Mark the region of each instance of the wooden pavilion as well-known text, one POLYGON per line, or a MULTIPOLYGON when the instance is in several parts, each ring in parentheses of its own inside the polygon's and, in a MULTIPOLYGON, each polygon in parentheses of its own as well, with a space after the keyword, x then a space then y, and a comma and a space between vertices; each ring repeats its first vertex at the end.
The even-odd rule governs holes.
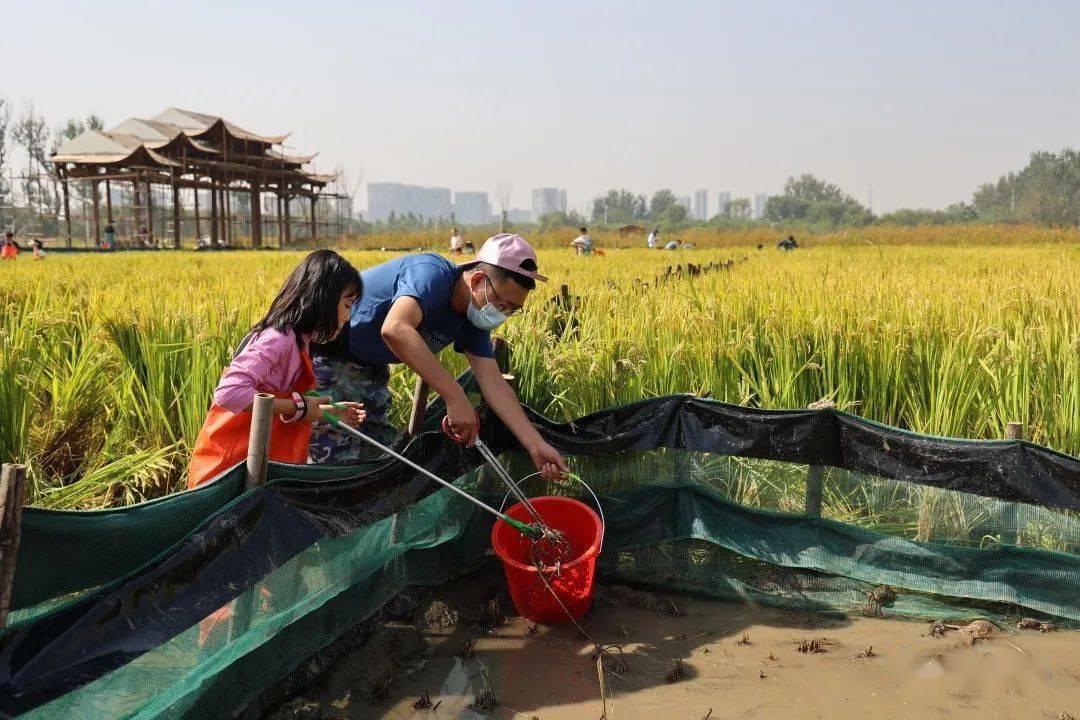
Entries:
POLYGON ((153 187, 165 186, 172 196, 172 246, 180 247, 183 210, 181 190, 192 190, 195 237, 202 238, 204 217, 200 215, 199 196, 209 194, 208 236, 215 245, 234 243, 232 198, 239 193, 250 201, 250 239, 252 247, 262 247, 266 222, 276 225, 279 246, 288 246, 294 235, 290 208, 298 197, 310 199, 309 229, 311 239, 317 237, 316 207, 319 197, 342 197, 324 190, 334 177, 306 171, 305 167, 316 155, 291 155, 279 148, 288 135, 264 136, 245 130, 220 117, 170 108, 150 119, 130 118, 107 131, 89 130, 59 146, 51 158, 62 184, 67 246, 71 245, 70 181, 89 182, 93 206, 93 233, 96 245, 101 245, 100 186, 104 182, 106 223, 114 223, 112 184, 131 182, 134 201, 150 243, 154 243, 153 187), (276 216, 263 218, 264 193, 276 197, 276 216))

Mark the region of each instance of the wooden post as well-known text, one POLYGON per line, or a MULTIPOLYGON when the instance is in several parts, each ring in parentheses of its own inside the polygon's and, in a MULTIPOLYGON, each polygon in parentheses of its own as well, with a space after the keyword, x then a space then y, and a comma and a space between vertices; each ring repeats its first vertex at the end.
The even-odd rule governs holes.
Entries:
POLYGON ((153 216, 152 185, 148 180, 145 185, 146 193, 146 218, 147 238, 148 244, 152 247, 155 243, 153 216))
POLYGON ((285 246, 290 246, 292 237, 291 232, 291 221, 290 212, 291 198, 287 193, 284 197, 284 220, 285 246))
POLYGON ((250 488, 264 483, 267 471, 268 456, 274 396, 268 393, 255 393, 252 408, 252 418, 249 433, 248 453, 246 463, 247 470, 246 483, 246 488, 250 488))
POLYGON ((0 470, 0 629, 5 628, 11 602, 18 550, 21 534, 21 518, 25 488, 25 466, 16 464, 3 464, 0 470))
POLYGON ((227 184, 221 191, 221 207, 225 210, 222 222, 221 235, 225 237, 225 244, 231 246, 233 241, 232 226, 232 194, 229 190, 229 186, 227 184))
POLYGON ((281 221, 281 193, 278 193, 278 214, 275 218, 278 222, 278 247, 281 248, 285 247, 285 227, 281 221))
POLYGON ((95 179, 92 183, 92 193, 94 220, 95 247, 100 247, 101 241, 100 208, 100 202, 99 181, 95 179))
POLYGON ((312 195, 310 199, 310 211, 311 209, 310 224, 311 238, 313 241, 316 237, 317 232, 316 223, 316 205, 317 199, 315 195, 312 195))
POLYGON ((66 247, 72 248, 72 235, 70 209, 69 192, 69 181, 65 172, 62 178, 62 182, 63 200, 65 217, 66 239, 66 247))
POLYGON ((252 247, 257 248, 262 248, 262 233, 261 202, 260 185, 252 183, 251 187, 250 198, 251 239, 252 247))
MULTIPOLYGON (((197 183, 193 192, 194 229, 196 244, 198 247, 198 243, 201 238, 201 225, 199 203, 199 188, 197 183)), ((198 178, 196 176, 196 183, 198 182, 198 178)))
POLYGON ((516 377, 510 373, 511 363, 511 353, 510 346, 504 338, 500 337, 493 337, 492 340, 495 359, 500 371, 507 382, 516 389, 516 377))
POLYGON ((105 180, 106 207, 107 217, 107 224, 113 224, 113 212, 111 196, 111 184, 109 180, 105 180))
MULTIPOLYGON (((1016 503, 1008 503, 1003 514, 1003 521, 1006 527, 1009 537, 1014 545, 1018 547, 1022 546, 1022 534, 1019 526, 1018 507, 1016 503)), ((1025 427, 1023 422, 1009 421, 1006 426, 1006 440, 1023 441, 1025 434, 1025 427)))
POLYGON ((408 435, 413 438, 418 434, 422 428, 426 418, 426 412, 430 390, 426 383, 418 375, 414 388, 410 417, 408 427, 408 435))
POLYGON ((179 188, 176 183, 175 170, 173 170, 172 177, 172 192, 173 214, 174 231, 173 232, 173 247, 177 249, 181 248, 181 209, 179 188))
POLYGON ((211 206, 210 215, 210 229, 212 242, 216 247, 219 237, 219 221, 218 192, 216 182, 212 180, 210 191, 211 206))

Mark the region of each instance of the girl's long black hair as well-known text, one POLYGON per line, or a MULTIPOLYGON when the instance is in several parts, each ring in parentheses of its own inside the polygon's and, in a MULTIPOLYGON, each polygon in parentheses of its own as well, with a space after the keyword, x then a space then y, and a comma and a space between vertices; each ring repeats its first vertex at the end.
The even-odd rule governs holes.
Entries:
POLYGON ((358 298, 362 292, 362 282, 358 271, 344 258, 332 250, 322 249, 309 253, 289 276, 273 301, 267 313, 252 329, 253 333, 272 327, 280 331, 293 330, 298 346, 303 347, 302 333, 310 334, 312 343, 329 342, 338 330, 338 307, 342 294, 353 289, 358 298))

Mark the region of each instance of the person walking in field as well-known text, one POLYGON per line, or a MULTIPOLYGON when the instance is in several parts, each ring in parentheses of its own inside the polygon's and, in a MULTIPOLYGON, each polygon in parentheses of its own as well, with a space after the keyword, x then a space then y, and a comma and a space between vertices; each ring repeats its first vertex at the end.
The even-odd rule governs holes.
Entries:
POLYGON ((37 238, 33 238, 30 243, 33 254, 33 260, 44 260, 45 254, 42 241, 37 238))
POLYGON ((650 233, 647 238, 647 249, 655 249, 657 246, 659 233, 658 229, 653 229, 650 233))
POLYGON ((576 254, 583 255, 590 255, 593 251, 594 244, 590 236, 588 235, 586 227, 580 227, 580 235, 571 242, 571 246, 575 248, 576 254))
POLYGON ((13 260, 17 258, 19 248, 16 242, 12 231, 6 231, 3 241, 0 241, 0 259, 5 260, 13 260))
POLYGON ((452 254, 462 254, 464 250, 464 244, 463 239, 457 227, 452 229, 450 241, 450 250, 452 254))
MULTIPOLYGON (((486 402, 526 450, 537 469, 549 480, 568 470, 560 454, 544 440, 528 420, 517 397, 496 364, 490 333, 522 309, 537 281, 547 282, 538 270, 535 251, 523 237, 504 232, 487 239, 474 259, 459 266, 435 253, 406 255, 365 270, 362 274, 364 293, 353 305, 349 327, 334 343, 314 348, 313 359, 318 392, 335 397, 340 395, 362 400, 368 413, 364 433, 386 443, 399 435, 385 418, 390 404, 389 363, 404 363, 445 400, 450 426, 470 446, 479 434, 479 417, 464 390, 449 371, 441 365, 436 355, 448 346, 465 355, 486 402)), ((310 455, 315 462, 354 462, 374 455, 362 442, 328 424, 317 423, 313 431, 310 455)))
POLYGON ((104 229, 104 238, 101 247, 106 250, 112 249, 115 245, 115 229, 112 223, 107 223, 104 229))
POLYGON ((265 315, 244 339, 215 389, 213 403, 195 443, 189 467, 188 487, 194 487, 210 480, 246 457, 254 393, 267 391, 275 396, 268 458, 279 462, 304 463, 308 458, 312 423, 326 411, 350 425, 359 426, 367 416, 361 403, 343 402, 332 405, 330 397, 309 395, 316 385, 310 352, 311 342, 332 342, 347 324, 351 306, 361 295, 363 285, 358 271, 346 260, 331 250, 318 250, 309 254, 290 275, 265 315))

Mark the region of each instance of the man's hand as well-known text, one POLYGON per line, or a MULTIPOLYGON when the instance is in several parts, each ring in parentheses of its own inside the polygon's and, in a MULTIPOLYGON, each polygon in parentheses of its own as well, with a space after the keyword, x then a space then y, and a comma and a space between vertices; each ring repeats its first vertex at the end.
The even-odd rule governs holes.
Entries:
POLYGON ((469 401, 465 392, 457 385, 458 393, 452 393, 450 397, 445 398, 447 409, 447 416, 452 430, 468 448, 473 446, 478 435, 479 429, 479 418, 475 409, 469 401))
POLYGON ((526 448, 537 470, 546 481, 555 481, 560 479, 570 470, 556 449, 540 439, 536 444, 526 448))

